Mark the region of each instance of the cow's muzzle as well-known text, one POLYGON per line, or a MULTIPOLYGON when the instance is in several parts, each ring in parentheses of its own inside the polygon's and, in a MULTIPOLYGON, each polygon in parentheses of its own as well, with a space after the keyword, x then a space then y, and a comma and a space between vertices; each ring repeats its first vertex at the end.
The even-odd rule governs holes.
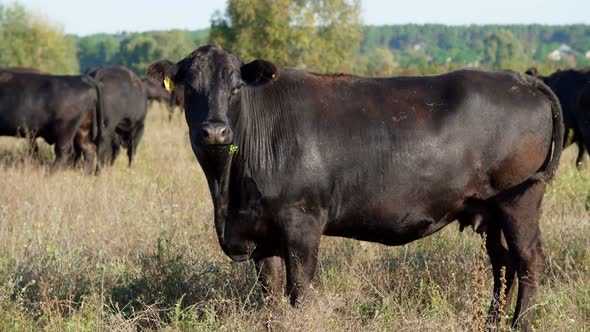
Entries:
POLYGON ((242 262, 248 260, 251 256, 251 254, 254 250, 242 245, 229 245, 219 238, 219 242, 224 253, 234 261, 238 262, 242 262))
POLYGON ((218 122, 211 123, 206 123, 202 125, 201 129, 202 145, 227 145, 232 143, 233 136, 232 132, 230 128, 227 124, 218 122))

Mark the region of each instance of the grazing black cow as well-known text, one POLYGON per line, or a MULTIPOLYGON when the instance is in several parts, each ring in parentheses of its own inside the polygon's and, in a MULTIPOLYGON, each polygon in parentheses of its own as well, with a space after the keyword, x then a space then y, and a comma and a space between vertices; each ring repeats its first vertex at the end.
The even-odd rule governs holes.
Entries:
POLYGON ((120 66, 105 67, 93 68, 87 71, 87 75, 92 77, 100 84, 103 103, 103 110, 99 125, 100 135, 97 140, 99 163, 103 165, 111 165, 115 160, 122 146, 127 149, 128 161, 130 167, 143 134, 145 118, 147 111, 147 96, 145 87, 140 78, 127 68, 120 66))
POLYGON ((82 122, 88 115, 100 113, 100 101, 98 87, 96 83, 92 78, 83 76, 55 76, 22 71, 0 70, 0 135, 9 136, 25 136, 34 142, 36 137, 42 137, 50 144, 55 144, 55 150, 56 158, 51 168, 51 173, 64 166, 70 159, 73 149, 73 139, 82 122))
POLYGON ((578 100, 582 97, 582 92, 584 88, 590 81, 590 68, 583 68, 563 70, 559 70, 548 76, 542 76, 535 67, 527 69, 526 74, 542 79, 554 92, 557 96, 560 102, 562 108, 565 127, 565 132, 563 142, 564 148, 576 142, 578 149, 578 155, 576 159, 576 166, 579 168, 582 164, 585 151, 590 151, 590 114, 587 109, 583 109, 579 108, 578 100))
POLYGON ((401 245, 432 234, 457 219, 462 225, 472 225, 487 233, 486 243, 494 273, 494 295, 489 315, 490 324, 498 321, 502 266, 506 268, 506 297, 510 298, 514 277, 518 276, 519 290, 513 325, 522 324, 523 330, 530 330, 535 295, 543 268, 544 248, 539 227, 540 207, 546 184, 554 175, 558 166, 562 145, 552 143, 561 139, 563 128, 559 103, 551 90, 540 81, 522 73, 464 70, 432 77, 367 78, 345 75, 324 75, 289 69, 280 70, 273 64, 262 59, 244 64, 235 54, 216 46, 203 46, 178 63, 160 61, 149 66, 148 76, 155 81, 170 80, 185 84, 185 114, 192 148, 206 176, 213 201, 216 233, 223 252, 236 261, 254 259, 266 287, 275 292, 280 286, 281 264, 286 263, 287 289, 293 305, 299 302, 314 275, 321 235, 339 236, 391 245, 401 245))

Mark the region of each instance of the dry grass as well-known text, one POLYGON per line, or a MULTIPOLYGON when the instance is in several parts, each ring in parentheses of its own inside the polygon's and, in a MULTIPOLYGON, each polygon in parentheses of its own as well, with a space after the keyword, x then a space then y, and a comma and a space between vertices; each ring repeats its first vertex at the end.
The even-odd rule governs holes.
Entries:
MULTIPOLYGON (((153 109, 148 116, 146 132, 133 168, 126 168, 124 157, 98 177, 85 177, 81 171, 71 170, 48 177, 46 173, 52 153, 47 145, 41 144, 41 159, 26 158, 24 142, 9 138, 0 138, 0 331, 60 331, 127 331, 150 328, 168 331, 220 330, 335 331, 468 331, 481 326, 491 293, 491 273, 481 246, 481 239, 470 230, 460 234, 456 224, 431 237, 402 247, 393 248, 350 240, 324 237, 314 296, 300 309, 294 310, 284 301, 271 308, 264 305, 260 289, 255 284, 255 273, 251 263, 233 263, 221 252, 214 234, 211 203, 205 181, 189 147, 184 119, 177 115, 171 124, 163 110, 153 109)), ((538 331, 590 331, 590 218, 588 213, 590 181, 589 170, 579 173, 572 167, 575 150, 567 150, 559 176, 546 195, 542 222, 548 257, 534 325, 538 331)))

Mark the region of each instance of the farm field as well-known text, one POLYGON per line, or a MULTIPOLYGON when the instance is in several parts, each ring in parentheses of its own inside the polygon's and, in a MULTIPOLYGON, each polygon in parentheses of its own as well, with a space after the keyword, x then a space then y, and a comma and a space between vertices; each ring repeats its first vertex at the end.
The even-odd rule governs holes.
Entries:
MULTIPOLYGON (((81 170, 70 170, 47 176, 53 154, 51 148, 40 140, 40 158, 27 157, 25 141, 0 137, 0 331, 135 331, 142 328, 172 331, 471 331, 482 330, 492 289, 492 276, 481 238, 469 228, 460 233, 458 224, 453 224, 431 237, 400 247, 391 247, 345 239, 323 237, 313 295, 298 309, 292 309, 286 300, 268 306, 257 284, 253 263, 234 263, 220 250, 213 226, 212 205, 205 179, 190 148, 184 116, 177 113, 170 123, 164 109, 151 108, 146 121, 146 129, 132 168, 127 168, 126 154, 122 153, 113 168, 104 168, 100 177, 85 176, 81 170)), ((574 167, 576 147, 564 151, 558 176, 549 187, 543 203, 542 229, 547 249, 546 267, 538 298, 534 325, 537 331, 590 331, 590 160, 580 173, 574 167)))

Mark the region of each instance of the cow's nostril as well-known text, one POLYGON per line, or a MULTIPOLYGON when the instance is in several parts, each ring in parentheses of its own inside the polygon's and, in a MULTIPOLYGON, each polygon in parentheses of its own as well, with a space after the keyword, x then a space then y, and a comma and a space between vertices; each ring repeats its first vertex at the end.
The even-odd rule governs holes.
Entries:
POLYGON ((210 123, 202 126, 201 129, 201 137, 206 144, 227 144, 227 142, 230 138, 232 133, 231 128, 227 125, 223 123, 210 123))

